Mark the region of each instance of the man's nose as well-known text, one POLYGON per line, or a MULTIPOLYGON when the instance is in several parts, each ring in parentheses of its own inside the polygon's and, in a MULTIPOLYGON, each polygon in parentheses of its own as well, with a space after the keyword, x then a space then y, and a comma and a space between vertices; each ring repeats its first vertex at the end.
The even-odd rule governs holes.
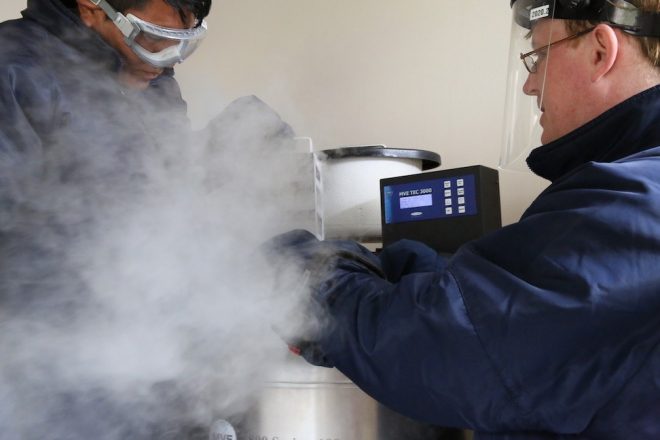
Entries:
POLYGON ((526 95, 533 96, 538 96, 538 89, 536 85, 536 74, 528 73, 528 77, 523 86, 523 91, 526 95))

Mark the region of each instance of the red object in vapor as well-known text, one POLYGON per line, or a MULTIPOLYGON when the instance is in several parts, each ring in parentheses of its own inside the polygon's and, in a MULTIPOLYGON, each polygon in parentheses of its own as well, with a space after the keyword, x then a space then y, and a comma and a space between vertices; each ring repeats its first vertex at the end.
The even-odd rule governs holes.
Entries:
POLYGON ((301 350, 300 348, 295 346, 289 345, 288 347, 290 352, 291 352, 294 354, 299 356, 301 354, 301 350))

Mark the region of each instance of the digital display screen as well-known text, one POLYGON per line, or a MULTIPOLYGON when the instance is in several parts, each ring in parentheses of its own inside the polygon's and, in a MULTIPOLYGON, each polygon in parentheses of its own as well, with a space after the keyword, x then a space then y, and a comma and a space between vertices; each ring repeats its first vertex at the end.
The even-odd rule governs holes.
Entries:
POLYGON ((408 209, 422 207, 431 206, 433 205, 432 194, 424 194, 426 195, 421 195, 404 197, 400 198, 399 203, 401 209, 408 209))
POLYGON ((384 186, 383 191, 383 201, 385 220, 386 224, 428 220, 451 217, 474 215, 478 214, 475 175, 462 175, 384 186))

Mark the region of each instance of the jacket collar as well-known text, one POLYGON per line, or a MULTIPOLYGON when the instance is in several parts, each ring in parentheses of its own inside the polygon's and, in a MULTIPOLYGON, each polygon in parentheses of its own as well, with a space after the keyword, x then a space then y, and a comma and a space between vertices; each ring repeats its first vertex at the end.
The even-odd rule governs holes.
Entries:
POLYGON ((27 7, 22 13, 24 18, 35 21, 68 46, 78 51, 81 56, 91 65, 99 65, 117 72, 121 64, 121 59, 118 53, 95 32, 84 25, 76 13, 64 5, 61 0, 28 0, 27 7))
POLYGON ((533 150, 527 159, 527 164, 534 173, 546 179, 553 181, 583 164, 593 161, 602 162, 611 162, 643 150, 660 145, 660 86, 655 86, 619 104, 588 123, 561 138, 533 150))

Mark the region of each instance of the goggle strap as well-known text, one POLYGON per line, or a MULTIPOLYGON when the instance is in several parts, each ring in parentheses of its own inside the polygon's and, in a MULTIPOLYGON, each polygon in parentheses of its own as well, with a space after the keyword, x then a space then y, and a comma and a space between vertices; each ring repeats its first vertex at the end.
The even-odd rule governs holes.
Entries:
POLYGON ((105 13, 113 22, 122 33, 126 39, 131 39, 139 30, 125 16, 117 11, 105 0, 90 0, 93 4, 102 8, 105 13))

